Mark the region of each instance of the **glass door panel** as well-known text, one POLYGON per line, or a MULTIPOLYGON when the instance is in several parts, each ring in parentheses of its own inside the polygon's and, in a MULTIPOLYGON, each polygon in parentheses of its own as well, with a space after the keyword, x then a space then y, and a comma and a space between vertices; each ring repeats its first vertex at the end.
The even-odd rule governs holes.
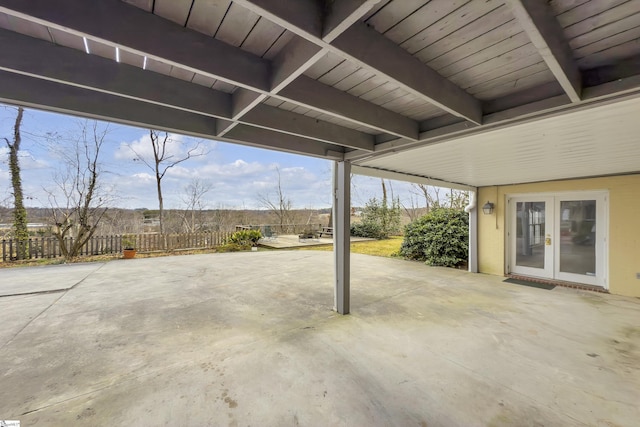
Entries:
POLYGON ((560 233, 559 266, 560 272, 592 276, 596 276, 596 200, 560 201, 560 233))
POLYGON ((556 233, 559 237, 555 265, 555 278, 562 280, 607 287, 606 278, 606 256, 607 210, 606 206, 607 200, 606 193, 593 192, 588 194, 560 196, 556 197, 556 206, 558 221, 556 233))
POLYGON ((551 235, 553 228, 553 212, 554 207, 553 198, 541 197, 533 198, 515 198, 510 200, 511 224, 511 260, 510 271, 514 273, 539 277, 546 277, 551 278, 553 274, 553 251, 551 235))
POLYGON ((545 232, 545 202, 516 202, 516 216, 517 220, 516 229, 516 265, 520 266, 545 269, 545 250, 544 246, 545 232))

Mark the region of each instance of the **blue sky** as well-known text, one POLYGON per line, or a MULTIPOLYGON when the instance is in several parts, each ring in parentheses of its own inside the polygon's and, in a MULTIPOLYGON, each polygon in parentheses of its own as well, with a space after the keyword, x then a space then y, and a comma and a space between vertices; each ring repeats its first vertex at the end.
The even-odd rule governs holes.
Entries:
MULTIPOLYGON (((185 187, 195 179, 210 185, 212 189, 205 195, 205 208, 260 208, 259 195, 275 195, 278 168, 281 175, 283 190, 292 201, 294 208, 329 208, 331 201, 331 161, 209 140, 202 140, 174 135, 183 144, 174 144, 177 152, 201 140, 207 155, 191 159, 171 169, 163 180, 163 190, 166 208, 182 208, 185 204, 185 187)), ((102 183, 118 195, 112 204, 123 208, 157 208, 157 199, 152 171, 139 162, 134 161, 135 155, 129 147, 133 147, 138 153, 151 152, 147 129, 111 124, 107 142, 101 156, 103 166, 102 183)), ((27 206, 48 206, 47 191, 55 191, 53 177, 62 165, 52 149, 41 136, 49 132, 64 134, 77 133, 79 119, 71 116, 26 109, 22 127, 23 138, 20 157, 23 174, 23 187, 27 206)), ((357 176, 353 179, 352 205, 363 206, 370 197, 381 197, 380 179, 357 176)), ((3 139, 0 148, 0 205, 11 206, 11 191, 7 160, 7 149, 3 139)), ((12 128, 15 118, 15 108, 3 106, 0 110, 0 137, 12 139, 12 128)), ((408 204, 411 194, 409 183, 392 182, 393 192, 408 204)))

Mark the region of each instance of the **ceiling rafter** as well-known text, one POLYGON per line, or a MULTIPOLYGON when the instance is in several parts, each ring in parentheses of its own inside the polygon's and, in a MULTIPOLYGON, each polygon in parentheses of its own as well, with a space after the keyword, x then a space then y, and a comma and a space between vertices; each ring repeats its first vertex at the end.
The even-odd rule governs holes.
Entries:
POLYGON ((581 101, 582 83, 581 73, 574 59, 572 50, 564 35, 563 31, 548 3, 537 0, 506 0, 507 5, 538 51, 545 62, 573 103, 581 101))
MULTIPOLYGON (((276 2, 265 0, 235 0, 246 8, 266 17, 294 33, 329 51, 356 63, 393 82, 403 89, 424 100, 450 113, 480 125, 482 117, 481 102, 445 78, 382 35, 361 22, 355 21, 338 36, 329 28, 329 37, 318 36, 317 26, 309 25, 307 21, 316 22, 309 19, 303 22, 284 5, 296 4, 296 1, 276 2)), ((363 1, 348 1, 352 8, 363 1)), ((331 22, 331 15, 324 22, 331 22)))
MULTIPOLYGON (((0 0, 0 11, 64 31, 94 39, 111 46, 117 47, 194 72, 218 79, 258 93, 263 97, 271 95, 271 62, 197 32, 185 28, 120 1, 110 0, 97 0, 90 2, 82 0, 60 0, 53 2, 46 0, 33 0, 26 2, 19 0, 0 0)), ((418 137, 418 123, 401 115, 367 102, 369 111, 376 111, 376 120, 361 114, 355 118, 352 110, 338 106, 328 111, 319 105, 313 105, 306 99, 287 97, 287 101, 364 126, 403 137, 414 139, 418 137)), ((328 99, 331 95, 331 87, 318 83, 315 90, 328 99)), ((254 101, 237 110, 249 110, 258 103, 254 101)), ((356 102, 363 101, 355 96, 344 94, 356 102)))
MULTIPOLYGON (((0 58, 0 69, 118 96, 217 118, 228 119, 231 115, 231 95, 195 84, 155 73, 150 73, 133 66, 115 63, 111 60, 92 55, 6 30, 0 29, 0 44, 6 47, 0 58)), ((241 123, 348 147, 372 151, 374 146, 374 136, 327 122, 319 122, 309 117, 262 104, 258 114, 242 118, 241 123)))
MULTIPOLYGON (((330 13, 325 19, 326 23, 322 23, 323 11, 321 3, 316 0, 306 0, 295 2, 292 6, 281 2, 273 6, 279 9, 279 14, 295 20, 300 25, 319 35, 324 27, 329 28, 329 33, 326 37, 331 39, 335 38, 361 17, 380 0, 354 0, 344 1, 335 13, 330 13)), ((270 95, 276 95, 289 84, 304 73, 309 68, 327 54, 328 50, 300 37, 294 37, 276 56, 272 62, 270 89, 270 95)), ((238 91, 234 96, 234 111, 233 120, 237 120, 262 102, 268 96, 258 93, 247 93, 247 91, 238 91)), ((219 134, 223 135, 229 131, 236 125, 234 121, 219 129, 219 134)))
MULTIPOLYGON (((37 108, 45 107, 49 110, 72 115, 109 121, 146 128, 150 127, 201 138, 211 138, 216 132, 217 119, 211 117, 105 93, 0 70, 0 102, 37 108)), ((342 147, 309 139, 242 124, 234 129, 235 134, 222 138, 222 140, 253 146, 323 158, 341 159, 344 151, 342 147)))

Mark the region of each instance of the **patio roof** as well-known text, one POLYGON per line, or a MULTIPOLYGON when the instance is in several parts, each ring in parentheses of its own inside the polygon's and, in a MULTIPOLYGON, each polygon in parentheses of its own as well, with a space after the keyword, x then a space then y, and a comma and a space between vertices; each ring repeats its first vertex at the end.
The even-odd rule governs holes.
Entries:
POLYGON ((347 160, 359 166, 355 172, 374 175, 396 174, 446 183, 456 183, 463 187, 639 171, 638 151, 629 137, 638 134, 638 124, 629 119, 637 111, 640 88, 640 1, 524 0, 495 1, 349 0, 326 2, 319 0, 272 1, 264 0, 101 0, 90 2, 79 0, 0 0, 0 100, 17 104, 342 161, 347 160))

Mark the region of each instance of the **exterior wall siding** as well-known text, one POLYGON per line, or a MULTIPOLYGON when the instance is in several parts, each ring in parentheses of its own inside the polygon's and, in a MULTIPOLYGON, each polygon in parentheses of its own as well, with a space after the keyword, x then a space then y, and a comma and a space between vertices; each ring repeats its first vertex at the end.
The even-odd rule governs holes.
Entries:
POLYGON ((586 179, 554 181, 528 184, 484 187, 480 188, 478 194, 478 203, 480 207, 489 200, 495 204, 494 214, 490 215, 479 214, 478 223, 478 263, 480 273, 502 275, 506 274, 506 206, 507 196, 512 194, 569 192, 574 191, 607 190, 609 192, 608 267, 609 292, 613 294, 640 297, 640 280, 637 276, 640 271, 640 174, 586 179))

